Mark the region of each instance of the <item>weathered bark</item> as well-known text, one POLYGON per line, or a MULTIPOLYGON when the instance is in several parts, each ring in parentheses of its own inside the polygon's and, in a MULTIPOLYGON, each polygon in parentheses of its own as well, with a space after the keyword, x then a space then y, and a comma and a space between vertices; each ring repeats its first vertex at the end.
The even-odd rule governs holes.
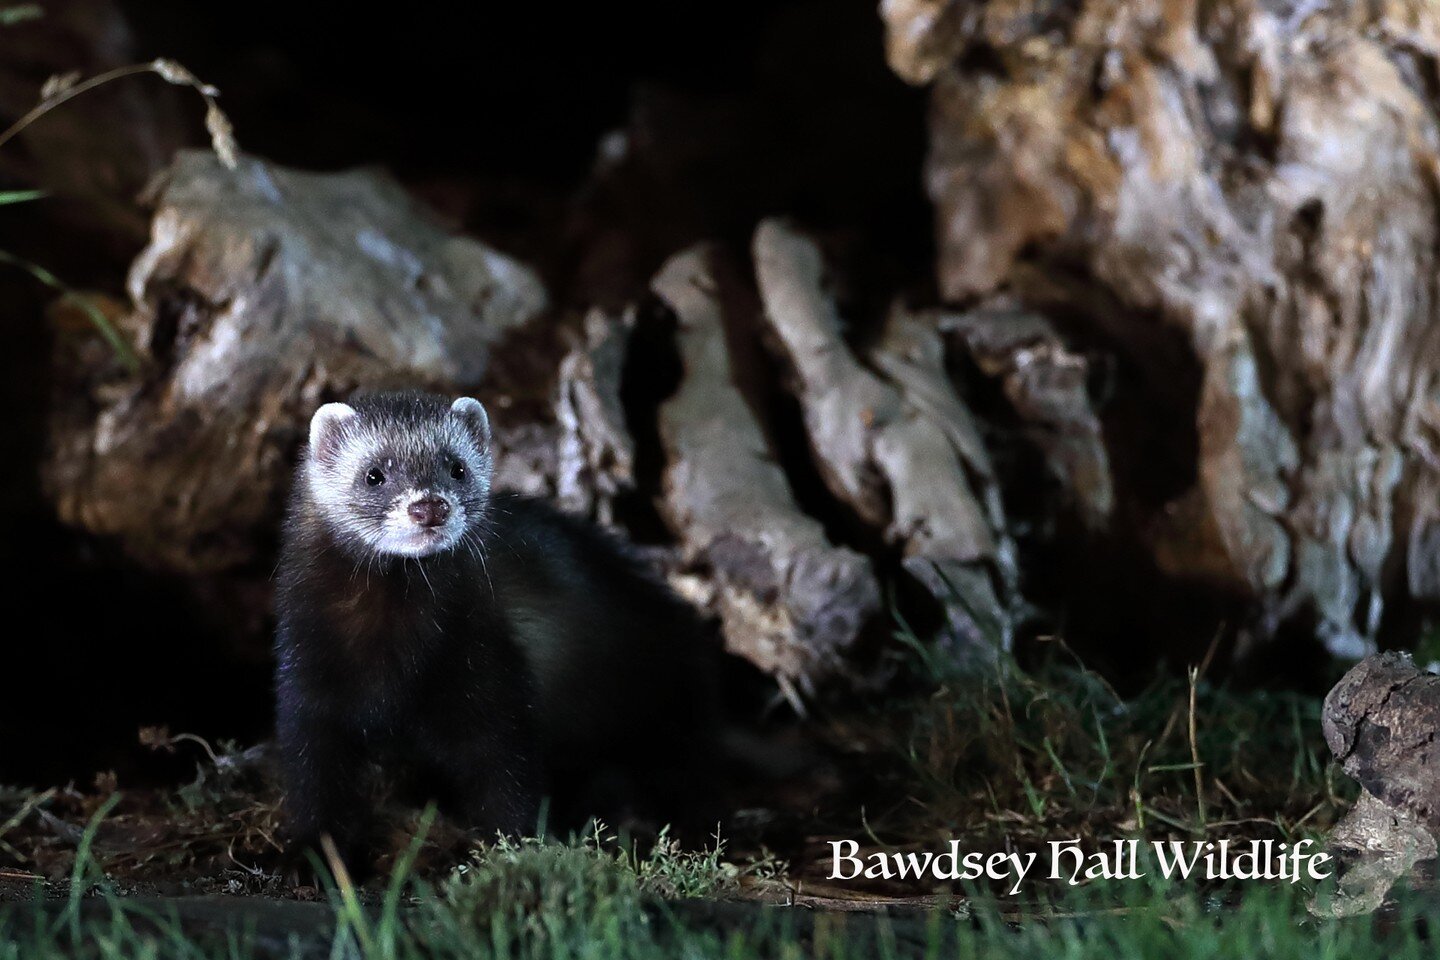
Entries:
POLYGON ((613 499, 635 486, 634 444, 627 427, 621 397, 621 378, 634 320, 633 310, 618 320, 596 309, 586 316, 580 341, 560 363, 556 402, 557 422, 561 431, 556 496, 561 505, 573 512, 593 514, 604 523, 613 523, 613 499))
POLYGON ((1257 604, 1252 634, 1261 641, 1289 624, 1310 625, 1334 652, 1355 655, 1372 648, 1389 606, 1440 599, 1440 504, 1434 392, 1440 360, 1435 277, 1440 274, 1440 109, 1435 62, 1440 53, 1440 8, 1426 2, 1277 5, 1254 0, 1184 3, 906 0, 884 4, 892 68, 910 82, 933 84, 927 185, 937 208, 938 277, 944 298, 958 302, 1006 288, 1061 310, 1088 335, 1110 341, 1148 374, 1156 413, 1198 439, 1190 491, 1156 510, 1154 551, 1173 567, 1195 566, 1257 604), (1191 356, 1199 389, 1187 397, 1167 343, 1178 337, 1191 356))
POLYGON ((1419 862, 1437 857, 1436 836, 1440 823, 1440 677, 1417 669, 1407 654, 1387 653, 1369 657, 1348 672, 1326 698, 1321 722, 1327 744, 1345 771, 1359 782, 1363 790, 1358 802, 1334 830, 1329 843, 1351 863, 1329 912, 1341 914, 1368 912, 1379 906, 1392 884, 1419 862))
POLYGON ((957 395, 947 369, 944 342, 931 317, 897 305, 891 309, 881 340, 869 354, 869 363, 899 391, 909 424, 900 437, 878 438, 876 452, 890 478, 894 517, 888 530, 904 547, 903 567, 946 609, 946 623, 942 638, 962 660, 970 654, 1009 647, 1020 604, 1016 547, 1007 525, 999 482, 976 420, 957 395), (976 539, 988 550, 970 555, 966 548, 976 539), (976 537, 971 524, 983 524, 990 539, 976 537))
POLYGON ((1115 508, 1114 481, 1100 421, 1088 392, 1089 362, 1085 356, 1069 348, 1053 325, 1038 313, 995 304, 963 313, 942 315, 937 321, 941 332, 959 341, 982 374, 998 381, 1016 417, 1027 427, 1027 436, 1042 454, 1046 468, 1065 493, 1067 504, 1087 530, 1100 531, 1109 527, 1115 508))
POLYGON ((1347 774, 1355 778, 1365 790, 1389 806, 1408 812, 1430 831, 1440 830, 1440 676, 1417 669, 1408 654, 1387 653, 1371 656, 1350 670, 1325 699, 1322 723, 1327 744, 1347 774))
POLYGON ((545 306, 545 291, 527 268, 469 239, 448 236, 430 224, 396 184, 374 173, 302 174, 247 160, 230 172, 208 153, 181 154, 160 193, 149 246, 133 266, 128 282, 135 309, 120 321, 145 363, 139 376, 125 376, 93 342, 62 342, 45 483, 64 522, 117 539, 132 556, 157 567, 184 572, 216 571, 254 561, 270 540, 303 426, 317 404, 360 387, 403 386, 472 391, 485 371, 488 348, 502 332, 531 318, 545 306))
POLYGON ((495 345, 483 390, 492 407, 496 455, 493 485, 495 490, 552 499, 566 510, 608 523, 614 522, 614 499, 635 488, 635 443, 629 433, 620 394, 623 366, 627 359, 634 322, 633 310, 617 316, 596 308, 575 323, 535 324, 495 345))
POLYGON ((868 559, 828 541, 820 523, 800 510, 760 426, 735 382, 727 339, 728 312, 735 310, 734 279, 712 267, 706 247, 696 247, 672 257, 652 282, 654 292, 674 313, 678 322, 677 344, 684 371, 680 388, 659 410, 660 431, 667 458, 663 510, 681 544, 686 566, 710 576, 710 588, 699 597, 719 613, 729 648, 803 690, 843 670, 846 652, 879 609, 879 590, 868 559))
POLYGON ((842 337, 836 305, 823 289, 823 258, 816 242, 776 220, 762 223, 754 238, 756 274, 769 325, 793 371, 812 451, 828 488, 866 523, 884 530, 886 540, 902 548, 905 566, 946 609, 956 645, 970 650, 1009 647, 1011 622, 995 582, 1013 586, 1013 548, 1009 547, 993 471, 970 417, 946 381, 939 337, 900 309, 894 312, 873 360, 891 379, 872 373, 851 354, 842 337), (971 475, 981 486, 981 496, 972 488, 971 475))

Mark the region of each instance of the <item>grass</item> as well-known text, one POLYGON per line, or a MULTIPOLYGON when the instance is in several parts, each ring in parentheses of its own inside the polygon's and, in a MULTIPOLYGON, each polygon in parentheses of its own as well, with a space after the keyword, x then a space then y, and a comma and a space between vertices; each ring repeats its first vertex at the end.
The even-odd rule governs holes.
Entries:
POLYGON ((1291 840, 1323 834, 1354 799, 1356 787, 1331 765, 1320 727, 1320 699, 1296 693, 1239 690, 1209 682, 1198 668, 1183 679, 1161 678, 1135 696, 1123 700, 1101 677, 1085 669, 1060 642, 1053 642, 1040 663, 1024 673, 1006 658, 980 674, 947 675, 943 664, 930 664, 930 696, 888 705, 834 722, 835 741, 868 762, 883 784, 867 802, 866 826, 873 839, 891 848, 932 848, 937 840, 957 836, 976 843, 1025 844, 1078 835, 1085 843, 1128 837, 1187 839, 1215 837, 1291 840))
MULTIPOLYGON (((1313 884, 1136 881, 1032 882, 1016 897, 995 888, 873 881, 826 884, 829 838, 858 840, 869 851, 938 850, 953 837, 967 850, 1041 850, 1049 840, 1079 837, 1088 850, 1114 839, 1293 839, 1321 836, 1350 804, 1355 788, 1331 767, 1320 735, 1318 699, 1295 694, 1234 690, 1196 670, 1123 699, 1058 643, 1027 672, 1002 659, 989 672, 960 676, 922 660, 923 690, 819 721, 850 780, 804 810, 783 866, 752 843, 687 851, 665 838, 644 854, 614 843, 600 831, 569 843, 535 840, 473 848, 474 840, 429 817, 393 819, 396 847, 387 884, 358 890, 341 872, 318 904, 306 904, 309 928, 287 941, 258 930, 204 931, 122 894, 177 871, 228 876, 234 892, 286 895, 284 884, 263 870, 274 824, 274 790, 256 754, 151 730, 145 740, 157 749, 192 750, 200 760, 195 781, 167 795, 104 800, 110 781, 93 793, 0 791, 0 854, 21 869, 70 877, 39 892, 53 897, 41 916, 20 904, 0 924, 0 957, 241 957, 250 955, 349 957, 1065 957, 1069 958, 1245 956, 1367 958, 1431 956, 1426 930, 1432 907, 1423 892, 1404 891, 1383 918, 1320 919, 1308 912, 1313 884), (789 895, 797 902, 880 908, 879 912, 845 914, 771 905, 789 895), (837 886, 854 898, 840 905, 837 886)), ((274 899, 234 899, 247 919, 274 899)))
MULTIPOLYGON (((1433 956, 1433 946, 1424 939, 1424 903, 1404 901, 1382 924, 1372 919, 1318 920, 1306 916, 1303 891, 1289 887, 1258 888, 1237 902, 1144 883, 1091 887, 1076 894, 1064 910, 1019 921, 982 899, 964 917, 941 911, 902 917, 814 916, 797 909, 753 907, 739 916, 689 911, 696 901, 665 901, 637 864, 584 840, 570 844, 532 842, 498 847, 433 886, 400 872, 377 903, 366 904, 342 878, 314 930, 292 933, 287 943, 237 926, 198 936, 177 919, 102 892, 87 915, 78 894, 44 916, 22 905, 0 919, 0 960, 81 956, 103 958, 179 958, 271 956, 359 957, 398 960, 426 957, 608 958, 735 957, 1044 957, 1253 957, 1360 960, 1433 956)), ((698 889, 727 880, 706 863, 666 863, 659 872, 682 871, 698 889)))

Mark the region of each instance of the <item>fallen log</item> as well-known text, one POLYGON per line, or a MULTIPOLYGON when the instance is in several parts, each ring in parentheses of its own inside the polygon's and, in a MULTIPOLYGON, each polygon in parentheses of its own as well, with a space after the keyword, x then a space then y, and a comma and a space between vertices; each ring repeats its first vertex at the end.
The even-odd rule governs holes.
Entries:
POLYGON ((879 609, 879 590, 868 558, 828 540, 820 523, 801 510, 753 412, 737 387, 726 338, 727 313, 737 309, 734 278, 716 269, 707 247, 693 247, 671 258, 652 281, 652 290, 677 318, 676 339, 683 371, 680 387, 659 409, 659 426, 666 457, 662 511, 680 543, 685 566, 709 579, 699 598, 720 615, 728 647, 775 675, 794 700, 845 669, 847 655, 879 609))

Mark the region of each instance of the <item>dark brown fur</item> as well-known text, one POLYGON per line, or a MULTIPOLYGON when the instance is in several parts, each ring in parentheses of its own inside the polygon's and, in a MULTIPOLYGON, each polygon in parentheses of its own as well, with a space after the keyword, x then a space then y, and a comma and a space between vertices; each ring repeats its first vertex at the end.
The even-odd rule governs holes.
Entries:
MULTIPOLYGON (((475 540, 420 559, 370 553, 330 522, 311 500, 302 465, 286 525, 277 592, 277 729, 285 775, 288 830, 297 846, 312 846, 327 832, 351 855, 366 840, 365 778, 372 760, 393 771, 408 768, 449 811, 487 832, 528 833, 537 829, 542 796, 551 795, 563 822, 591 814, 675 819, 714 812, 715 651, 695 613, 649 574, 613 539, 530 498, 489 498, 471 508, 475 540)), ((406 394, 353 402, 359 415, 399 429, 419 416, 446 416, 446 400, 406 394)), ((442 480, 425 476, 430 461, 418 455, 415 464, 385 462, 409 482, 443 487, 442 480)))

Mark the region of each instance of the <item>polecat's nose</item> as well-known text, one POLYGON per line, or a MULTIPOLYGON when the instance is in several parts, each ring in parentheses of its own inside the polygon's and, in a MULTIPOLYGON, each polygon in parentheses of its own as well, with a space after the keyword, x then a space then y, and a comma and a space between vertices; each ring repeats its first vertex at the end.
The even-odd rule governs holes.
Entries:
POLYGON ((413 521, 424 527, 432 527, 441 525, 447 520, 451 508, 446 500, 438 498, 433 498, 416 501, 408 507, 408 514, 413 521))

